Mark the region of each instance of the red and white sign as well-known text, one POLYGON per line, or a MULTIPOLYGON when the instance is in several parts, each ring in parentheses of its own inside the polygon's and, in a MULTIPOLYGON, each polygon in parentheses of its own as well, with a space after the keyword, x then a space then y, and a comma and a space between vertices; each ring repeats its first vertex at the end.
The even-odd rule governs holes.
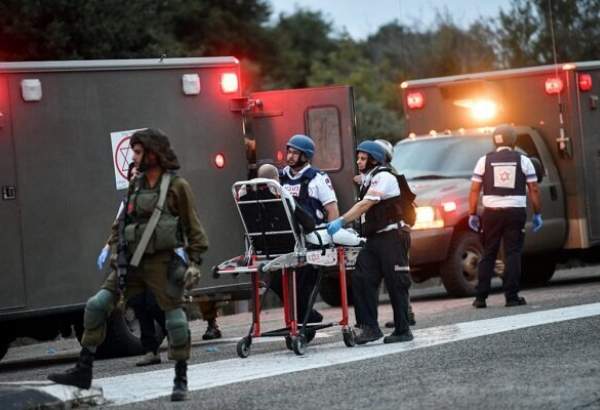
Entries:
POLYGON ((112 155, 115 174, 116 189, 119 190, 128 188, 129 184, 127 177, 129 166, 133 158, 133 152, 131 149, 129 144, 131 136, 135 132, 142 129, 138 129, 123 131, 111 132, 112 155))

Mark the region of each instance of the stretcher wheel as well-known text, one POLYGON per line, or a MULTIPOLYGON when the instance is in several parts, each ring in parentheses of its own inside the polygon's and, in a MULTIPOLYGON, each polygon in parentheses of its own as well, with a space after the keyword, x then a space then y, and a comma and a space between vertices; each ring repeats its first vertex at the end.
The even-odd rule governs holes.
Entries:
POLYGON ((293 348, 292 337, 288 335, 289 336, 285 336, 285 340, 286 348, 289 350, 293 350, 293 348))
POLYGON ((303 335, 299 335, 291 338, 292 344, 292 348, 295 354, 300 356, 304 355, 306 348, 306 343, 305 339, 303 335))
POLYGON ((347 328, 349 329, 343 329, 342 331, 344 344, 348 347, 354 347, 356 343, 355 340, 356 335, 355 334, 354 330, 351 328, 347 328))
POLYGON ((252 339, 247 336, 243 338, 237 343, 237 344, 236 348, 238 356, 241 358, 246 358, 250 355, 251 345, 251 340, 252 339))

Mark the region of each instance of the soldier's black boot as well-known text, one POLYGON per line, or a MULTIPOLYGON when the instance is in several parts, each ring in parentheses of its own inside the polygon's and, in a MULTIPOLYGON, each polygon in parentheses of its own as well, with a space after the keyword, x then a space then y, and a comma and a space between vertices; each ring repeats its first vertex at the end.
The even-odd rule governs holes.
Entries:
POLYGON ((175 376, 173 390, 171 396, 171 401, 182 401, 186 400, 188 387, 187 386, 187 361, 177 361, 175 367, 175 376))
POLYGON ((52 373, 47 376, 48 379, 58 384, 69 385, 84 389, 89 389, 92 381, 92 371, 94 356, 94 354, 86 348, 83 347, 80 354, 79 360, 75 367, 67 370, 61 373, 52 373))
POLYGON ((221 338, 222 336, 220 329, 219 329, 215 319, 213 319, 208 321, 208 325, 206 330, 202 337, 203 340, 211 340, 221 338))

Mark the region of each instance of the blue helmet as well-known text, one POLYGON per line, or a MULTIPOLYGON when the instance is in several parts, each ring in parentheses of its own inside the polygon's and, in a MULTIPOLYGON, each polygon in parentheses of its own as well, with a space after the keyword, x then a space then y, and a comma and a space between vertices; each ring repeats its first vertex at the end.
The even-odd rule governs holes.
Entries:
POLYGON ((374 160, 380 164, 384 164, 386 161, 386 153, 384 147, 380 144, 374 141, 370 140, 366 140, 361 142, 356 149, 357 152, 363 152, 369 154, 374 160))
POLYGON ((286 146, 293 148, 301 152, 310 160, 314 155, 315 149, 315 145, 312 139, 305 135, 300 134, 296 134, 289 139, 286 146))

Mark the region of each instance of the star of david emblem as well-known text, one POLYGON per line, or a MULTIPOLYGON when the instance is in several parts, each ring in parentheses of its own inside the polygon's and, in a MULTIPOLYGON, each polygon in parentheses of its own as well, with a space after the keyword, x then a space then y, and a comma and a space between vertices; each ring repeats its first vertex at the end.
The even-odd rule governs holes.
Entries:
POLYGON ((499 176, 500 176, 500 180, 504 182, 509 180, 510 176, 510 174, 508 172, 504 171, 505 172, 501 172, 499 176))

